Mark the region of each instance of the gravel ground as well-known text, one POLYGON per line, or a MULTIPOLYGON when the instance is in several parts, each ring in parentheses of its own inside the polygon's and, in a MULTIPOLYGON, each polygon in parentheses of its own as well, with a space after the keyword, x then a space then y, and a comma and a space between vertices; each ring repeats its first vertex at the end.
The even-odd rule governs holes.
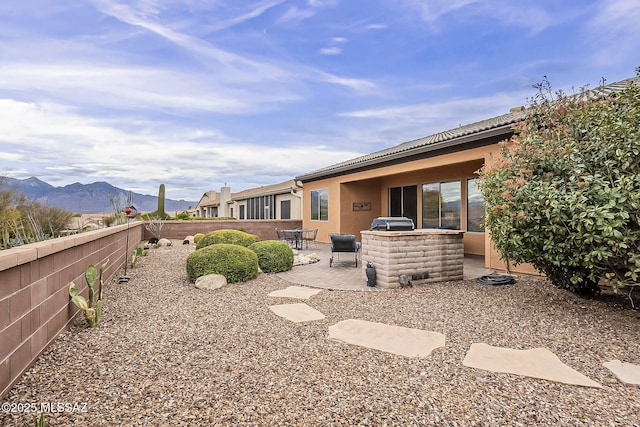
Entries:
MULTIPOLYGON (((582 299, 535 278, 520 278, 516 285, 501 287, 482 286, 472 281, 443 283, 386 292, 323 291, 306 302, 326 315, 326 320, 295 324, 273 314, 267 306, 297 301, 266 296, 269 292, 292 285, 275 275, 262 275, 254 281, 231 285, 213 292, 197 290, 187 280, 184 262, 190 248, 181 245, 153 250, 139 261, 128 284, 110 284, 105 291, 105 314, 98 328, 89 329, 82 317, 49 348, 2 402, 40 405, 49 401, 59 412, 46 414, 50 426, 296 425, 301 426, 363 425, 522 426, 640 426, 640 389, 621 384, 601 363, 614 359, 640 364, 640 315, 622 298, 582 299), (604 385, 603 389, 586 388, 463 367, 462 360, 473 342, 522 349, 544 346, 554 352, 564 363, 604 385), (445 333, 447 346, 422 359, 406 358, 327 340, 329 326, 348 317, 445 333), (66 403, 74 406, 57 408, 66 403)), ((0 413, 0 426, 32 425, 33 414, 0 413)))

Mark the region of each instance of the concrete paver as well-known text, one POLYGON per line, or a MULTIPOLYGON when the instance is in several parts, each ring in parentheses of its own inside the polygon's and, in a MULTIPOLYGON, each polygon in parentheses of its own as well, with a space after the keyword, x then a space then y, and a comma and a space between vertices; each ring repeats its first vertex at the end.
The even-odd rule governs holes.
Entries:
POLYGON ((314 289, 306 287, 296 286, 290 286, 285 289, 277 290, 272 292, 267 295, 273 297, 291 298, 302 299, 308 299, 314 295, 322 292, 322 289, 314 289))
POLYGON ((572 385, 578 385, 587 387, 602 388, 600 384, 562 363, 556 355, 546 348, 537 348, 526 350, 519 350, 507 348, 494 347, 484 343, 473 343, 463 361, 464 366, 496 372, 514 374, 572 385))
POLYGON ((347 319, 329 327, 329 338, 351 344, 407 357, 428 357, 434 349, 445 346, 445 336, 441 333, 429 331, 355 319, 347 319))
POLYGON ((603 366, 610 370, 618 379, 621 382, 626 385, 634 387, 640 387, 640 365, 623 362, 619 360, 615 360, 603 363, 603 366))
POLYGON ((269 307, 271 311, 272 311, 279 316, 296 323, 312 321, 324 319, 325 315, 319 311, 311 307, 304 303, 299 303, 295 304, 288 304, 274 305, 269 307))

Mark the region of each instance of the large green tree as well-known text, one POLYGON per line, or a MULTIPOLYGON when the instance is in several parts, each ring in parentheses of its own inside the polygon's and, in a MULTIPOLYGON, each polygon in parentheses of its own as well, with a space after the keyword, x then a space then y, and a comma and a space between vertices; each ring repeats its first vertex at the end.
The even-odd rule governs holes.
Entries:
POLYGON ((525 120, 518 125, 514 136, 501 147, 501 156, 483 166, 479 186, 485 198, 486 213, 485 222, 496 248, 503 258, 517 263, 530 263, 549 278, 556 286, 580 293, 598 293, 600 280, 605 279, 615 288, 637 285, 640 265, 640 87, 632 84, 622 91, 609 91, 602 87, 592 91, 584 89, 570 95, 552 91, 546 79, 538 88, 538 94, 532 101, 525 120))

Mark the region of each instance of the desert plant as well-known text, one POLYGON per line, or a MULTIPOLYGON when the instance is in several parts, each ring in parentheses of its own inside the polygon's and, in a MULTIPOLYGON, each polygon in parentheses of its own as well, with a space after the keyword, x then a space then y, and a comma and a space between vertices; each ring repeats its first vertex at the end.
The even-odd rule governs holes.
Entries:
POLYGON ((539 87, 539 92, 524 122, 519 125, 513 138, 501 148, 501 157, 489 162, 481 171, 480 188, 484 196, 486 209, 485 225, 489 228, 493 242, 503 258, 519 263, 527 262, 546 275, 554 285, 580 293, 598 293, 600 279, 607 279, 614 289, 637 286, 640 273, 640 226, 638 213, 640 208, 640 87, 632 85, 619 92, 605 96, 599 91, 582 91, 571 96, 552 92, 546 80, 539 87))
POLYGON ((177 213, 175 219, 178 220, 189 220, 193 217, 187 212, 179 212, 181 213, 177 213))
POLYGON ((39 417, 38 416, 34 416, 34 427, 45 427, 48 425, 47 424, 44 413, 41 413, 39 417))
POLYGON ((260 241, 260 238, 256 235, 237 230, 226 229, 222 230, 217 230, 209 233, 199 240, 196 246, 196 249, 200 249, 210 245, 225 243, 226 244, 233 244, 247 247, 256 242, 260 241))
POLYGON ((73 281, 69 284, 69 293, 72 301, 76 306, 84 311, 85 316, 91 328, 97 326, 100 320, 102 312, 102 303, 103 273, 105 268, 109 261, 109 260, 102 264, 99 271, 92 263, 85 269, 85 278, 88 288, 88 299, 85 299, 83 296, 79 295, 79 291, 73 281), (95 298, 94 288, 96 280, 98 280, 99 288, 98 286, 97 298, 95 298))
POLYGON ((193 240, 196 245, 205 235, 206 234, 200 233, 196 233, 194 236, 193 240))
POLYGON ((136 247, 136 248, 133 254, 132 253, 131 263, 131 267, 134 268, 138 259, 143 256, 147 256, 147 251, 143 242, 136 247))
POLYGON ((258 258, 256 253, 243 246, 231 244, 214 244, 195 251, 188 256, 186 262, 186 269, 190 281, 195 282, 198 277, 209 274, 219 274, 225 276, 228 283, 241 282, 250 280, 256 278, 258 273, 258 258))
POLYGON ((256 253, 258 259, 258 263, 261 270, 266 273, 274 273, 292 270, 293 262, 293 252, 290 246, 280 241, 272 240, 267 240, 251 244, 248 248, 256 253))
POLYGON ((162 229, 164 225, 164 220, 152 217, 149 217, 149 219, 144 225, 145 229, 149 231, 152 235, 152 236, 158 240, 161 238, 162 229))
POLYGON ((157 210, 156 212, 158 217, 162 219, 167 219, 168 217, 167 213, 165 211, 165 186, 164 184, 160 184, 159 188, 158 197, 158 201, 157 210))

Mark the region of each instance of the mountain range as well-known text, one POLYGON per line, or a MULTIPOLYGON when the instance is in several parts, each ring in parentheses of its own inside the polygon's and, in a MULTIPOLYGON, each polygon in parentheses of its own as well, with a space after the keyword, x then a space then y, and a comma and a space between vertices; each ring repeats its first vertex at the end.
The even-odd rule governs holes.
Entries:
MULTIPOLYGON (((76 183, 60 187, 55 187, 35 177, 31 177, 23 180, 5 177, 2 187, 15 189, 17 192, 25 194, 31 201, 35 201, 41 204, 56 207, 76 213, 111 213, 115 211, 111 201, 115 201, 117 207, 121 209, 127 205, 129 191, 118 188, 106 182, 97 182, 89 184, 76 183)), ((140 212, 157 211, 158 196, 154 196, 132 193, 134 206, 140 212)), ((170 214, 197 207, 197 202, 180 200, 165 199, 165 211, 170 214)))

